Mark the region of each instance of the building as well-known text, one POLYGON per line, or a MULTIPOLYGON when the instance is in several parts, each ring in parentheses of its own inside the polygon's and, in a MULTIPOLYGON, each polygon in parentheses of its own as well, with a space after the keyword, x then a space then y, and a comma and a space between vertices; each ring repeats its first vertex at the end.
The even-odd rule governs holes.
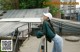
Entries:
MULTIPOLYGON (((64 16, 69 16, 69 19, 71 19, 76 16, 74 14, 76 10, 76 5, 68 4, 70 5, 63 5, 62 9, 64 13, 64 16)), ((65 0, 62 2, 70 2, 68 3, 72 2, 76 2, 76 0, 65 0)))

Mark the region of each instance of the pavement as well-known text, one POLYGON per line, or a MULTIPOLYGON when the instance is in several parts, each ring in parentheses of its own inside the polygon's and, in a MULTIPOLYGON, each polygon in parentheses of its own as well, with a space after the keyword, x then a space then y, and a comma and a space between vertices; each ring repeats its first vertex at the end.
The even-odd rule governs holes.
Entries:
MULTIPOLYGON (((28 40, 26 39, 20 48, 20 51, 18 52, 38 52, 40 47, 41 39, 37 39, 36 37, 30 37, 30 39, 28 40)), ((63 52, 80 52, 80 41, 74 42, 69 41, 65 40, 65 36, 61 37, 63 38, 63 44, 64 42, 63 48, 63 52)), ((48 42, 48 52, 52 52, 53 42, 51 43, 48 42)))
POLYGON ((63 52, 80 52, 80 40, 76 42, 66 41, 64 36, 63 39, 64 41, 63 52))
POLYGON ((28 39, 25 40, 20 48, 20 51, 18 52, 38 52, 39 47, 40 45, 41 39, 37 39, 36 37, 30 37, 28 41, 28 39))

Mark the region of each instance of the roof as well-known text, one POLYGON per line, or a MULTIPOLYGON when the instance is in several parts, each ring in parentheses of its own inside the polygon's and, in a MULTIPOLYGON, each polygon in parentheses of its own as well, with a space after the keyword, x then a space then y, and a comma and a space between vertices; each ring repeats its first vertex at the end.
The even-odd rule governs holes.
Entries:
POLYGON ((34 23, 38 22, 36 23, 41 22, 41 18, 3 18, 5 19, 1 19, 0 22, 2 21, 5 22, 5 21, 8 22, 30 22, 34 23))
MULTIPOLYGON (((9 33, 13 32, 16 28, 24 24, 25 23, 13 22, 0 22, 0 36, 9 35, 9 33)), ((26 28, 25 27, 25 29, 26 29, 26 28)))
MULTIPOLYGON (((5 12, 2 17, 1 15, 0 18, 31 18, 29 17, 33 18, 37 18, 42 17, 43 13, 44 12, 48 12, 48 8, 40 8, 42 9, 38 8, 40 9, 28 9, 14 10, 8 10, 6 14, 5 12)), ((17 22, 0 22, 0 36, 6 36, 13 32, 16 28, 25 24, 26 23, 22 23, 15 21, 17 22)), ((25 31, 23 30, 28 29, 26 24, 25 26, 24 26, 20 28, 19 27, 19 31, 25 31)), ((2 10, 0 10, 0 13, 2 13, 2 10)))
MULTIPOLYGON (((44 12, 48 12, 49 9, 47 8, 40 8, 42 9, 39 8, 37 9, 27 9, 15 10, 8 10, 7 13, 6 13, 2 16, 0 18, 20 18, 33 17, 42 17, 43 13, 44 12)), ((1 13, 3 11, 1 10, 0 10, 1 13)))

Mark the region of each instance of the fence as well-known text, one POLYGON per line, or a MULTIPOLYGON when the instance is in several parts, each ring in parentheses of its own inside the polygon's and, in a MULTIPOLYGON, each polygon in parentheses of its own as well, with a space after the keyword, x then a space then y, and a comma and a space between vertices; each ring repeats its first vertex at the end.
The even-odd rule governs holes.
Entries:
POLYGON ((80 34, 79 30, 80 32, 80 26, 79 28, 80 23, 78 23, 80 22, 76 23, 72 21, 67 22, 69 21, 58 21, 53 19, 52 21, 53 25, 55 28, 56 32, 60 33, 61 34, 69 34, 67 33, 72 34, 77 34, 75 35, 80 34))

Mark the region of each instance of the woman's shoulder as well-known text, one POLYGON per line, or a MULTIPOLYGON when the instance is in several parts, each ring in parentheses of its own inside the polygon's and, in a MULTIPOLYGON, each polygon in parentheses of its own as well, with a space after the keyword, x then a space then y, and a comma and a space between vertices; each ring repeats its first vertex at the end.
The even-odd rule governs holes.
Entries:
POLYGON ((44 22, 43 20, 43 24, 49 24, 49 22, 45 20, 44 22))

